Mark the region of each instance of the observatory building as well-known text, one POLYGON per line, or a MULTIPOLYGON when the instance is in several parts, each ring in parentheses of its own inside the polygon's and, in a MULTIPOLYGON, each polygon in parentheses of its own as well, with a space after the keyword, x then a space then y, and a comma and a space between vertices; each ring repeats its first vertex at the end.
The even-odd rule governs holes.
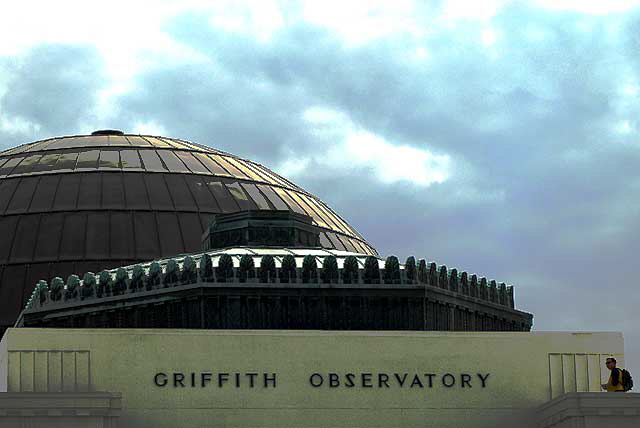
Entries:
POLYGON ((102 130, 89 135, 51 138, 0 152, 0 334, 0 414, 0 426, 131 427, 269 426, 274 427, 407 427, 420 426, 455 427, 510 426, 560 426, 557 415, 571 393, 597 394, 604 375, 602 361, 611 354, 624 361, 622 336, 616 333, 530 333, 534 316, 515 307, 513 286, 413 256, 404 260, 378 253, 372 243, 322 200, 258 163, 202 145, 178 139, 102 130))

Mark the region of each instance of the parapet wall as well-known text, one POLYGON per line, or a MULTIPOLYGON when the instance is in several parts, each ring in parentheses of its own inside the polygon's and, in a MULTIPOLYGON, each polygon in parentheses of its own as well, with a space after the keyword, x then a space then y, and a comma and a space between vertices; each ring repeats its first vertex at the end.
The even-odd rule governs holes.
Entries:
POLYGON ((380 284, 397 285, 420 285, 446 290, 464 296, 468 296, 515 310, 513 287, 482 277, 453 269, 422 259, 417 262, 414 257, 408 257, 402 266, 394 255, 383 260, 372 256, 354 255, 308 255, 301 257, 280 254, 256 256, 245 252, 238 254, 221 253, 215 254, 203 253, 103 271, 97 275, 92 272, 85 273, 81 279, 76 275, 70 275, 65 282, 62 278, 56 277, 49 283, 43 280, 38 282, 27 304, 27 308, 37 307, 70 301, 93 299, 196 283, 210 283, 229 284, 233 283, 266 284, 330 284, 364 286, 380 284))

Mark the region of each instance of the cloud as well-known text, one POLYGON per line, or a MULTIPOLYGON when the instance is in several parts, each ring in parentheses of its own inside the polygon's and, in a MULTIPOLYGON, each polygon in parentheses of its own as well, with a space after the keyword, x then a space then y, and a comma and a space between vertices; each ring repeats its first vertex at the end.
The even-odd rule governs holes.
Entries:
MULTIPOLYGON (((98 93, 105 81, 100 57, 93 48, 84 46, 54 45, 41 45, 18 57, 1 60, 0 65, 4 71, 5 89, 0 99, 0 132, 6 135, 2 144, 7 147, 7 143, 20 137, 33 140, 35 136, 47 137, 76 132, 82 125, 96 121, 95 109, 98 93)), ((20 143, 28 142, 23 139, 20 143)))
POLYGON ((640 13, 621 1, 611 14, 589 4, 534 5, 494 2, 475 11, 452 1, 428 7, 412 1, 390 11, 384 2, 327 13, 314 12, 313 5, 265 6, 266 12, 257 14, 242 5, 234 9, 198 7, 153 27, 153 41, 160 41, 167 54, 139 43, 130 52, 142 66, 133 66, 117 91, 100 71, 101 56, 83 48, 41 47, 3 66, 0 78, 8 82, 1 100, 0 126, 5 135, 52 135, 99 123, 128 130, 161 132, 202 143, 257 160, 290 177, 336 209, 384 254, 415 255, 515 284, 518 307, 536 314, 536 329, 623 330, 632 367, 640 367, 640 321, 635 304, 640 298, 634 279, 635 256, 640 233, 640 206, 634 196, 640 188, 638 137, 640 13), (46 99, 35 98, 41 89, 46 99))

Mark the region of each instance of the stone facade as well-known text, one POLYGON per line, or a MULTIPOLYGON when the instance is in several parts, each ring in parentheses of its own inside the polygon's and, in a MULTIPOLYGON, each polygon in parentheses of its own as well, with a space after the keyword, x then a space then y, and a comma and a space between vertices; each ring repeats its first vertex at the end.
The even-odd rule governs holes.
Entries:
POLYGON ((640 393, 595 393, 575 392, 562 395, 539 407, 537 416, 539 428, 635 428, 640 427, 640 393))
MULTIPOLYGON (((88 399, 74 404, 78 408, 85 407, 94 391, 121 392, 121 411, 117 402, 101 398, 93 408, 119 413, 120 427, 188 428, 215 427, 290 427, 479 428, 516 427, 520 428, 609 427, 611 421, 627 426, 638 419, 637 394, 597 392, 608 375, 603 361, 612 354, 624 365, 622 334, 617 333, 413 332, 261 331, 237 330, 107 329, 9 329, 0 345, 0 391, 9 391, 0 397, 49 397, 53 400, 71 393, 88 399), (583 421, 583 425, 567 425, 571 420, 583 421)), ((69 416, 80 417, 75 409, 69 416)))
POLYGON ((24 427, 35 428, 117 428, 121 410, 121 394, 115 393, 93 392, 57 392, 0 392, 0 428, 20 428, 24 427))

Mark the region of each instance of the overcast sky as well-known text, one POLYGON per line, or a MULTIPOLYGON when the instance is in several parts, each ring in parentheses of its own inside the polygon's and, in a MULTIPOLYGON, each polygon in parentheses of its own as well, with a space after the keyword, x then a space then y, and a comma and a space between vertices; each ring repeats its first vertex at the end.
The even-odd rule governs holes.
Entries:
POLYGON ((53 136, 86 133, 103 127, 176 137, 206 144, 265 164, 327 202, 354 226, 384 255, 415 256, 515 285, 517 308, 533 313, 535 330, 611 330, 624 332, 628 367, 640 374, 640 289, 637 271, 640 230, 640 54, 640 4, 622 1, 545 1, 526 3, 443 1, 424 6, 422 1, 260 2, 247 5, 211 1, 151 2, 21 2, 4 5, 0 19, 0 148, 53 136))

